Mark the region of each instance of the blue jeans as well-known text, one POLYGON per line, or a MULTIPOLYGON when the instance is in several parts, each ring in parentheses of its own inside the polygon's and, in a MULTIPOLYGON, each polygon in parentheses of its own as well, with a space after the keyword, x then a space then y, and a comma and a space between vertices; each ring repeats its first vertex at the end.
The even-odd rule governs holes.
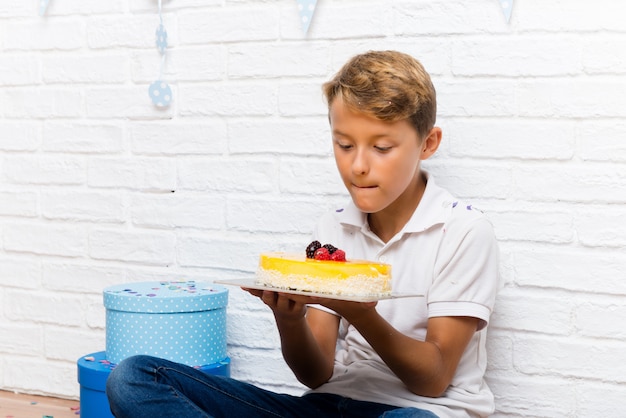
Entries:
POLYGON ((222 376, 210 375, 188 366, 153 357, 143 355, 131 357, 121 362, 111 373, 107 381, 106 390, 112 413, 118 418, 252 418, 320 418, 324 417, 353 418, 438 418, 432 412, 414 408, 406 408, 370 402, 353 400, 332 394, 311 393, 300 396, 274 393, 244 382, 222 376))

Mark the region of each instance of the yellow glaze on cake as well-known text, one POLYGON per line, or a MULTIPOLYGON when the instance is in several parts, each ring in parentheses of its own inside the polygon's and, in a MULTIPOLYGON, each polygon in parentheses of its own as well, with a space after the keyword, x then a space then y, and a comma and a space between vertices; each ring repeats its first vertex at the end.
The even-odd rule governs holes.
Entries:
POLYGON ((344 262, 307 259, 304 255, 277 252, 261 254, 257 274, 257 283, 278 288, 334 294, 339 295, 364 296, 387 295, 391 293, 391 265, 361 260, 349 260, 344 262))

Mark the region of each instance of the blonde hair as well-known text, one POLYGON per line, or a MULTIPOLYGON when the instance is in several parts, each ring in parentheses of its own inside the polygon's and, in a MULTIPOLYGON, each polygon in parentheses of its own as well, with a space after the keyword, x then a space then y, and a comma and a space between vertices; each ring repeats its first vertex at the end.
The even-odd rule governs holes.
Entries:
POLYGON ((424 138, 434 126, 436 118, 436 93, 429 75, 419 61, 409 55, 395 51, 370 51, 351 58, 330 81, 323 84, 323 89, 329 108, 337 97, 341 97, 345 105, 353 110, 367 114, 381 120, 392 122, 407 119, 416 130, 420 139, 424 138))

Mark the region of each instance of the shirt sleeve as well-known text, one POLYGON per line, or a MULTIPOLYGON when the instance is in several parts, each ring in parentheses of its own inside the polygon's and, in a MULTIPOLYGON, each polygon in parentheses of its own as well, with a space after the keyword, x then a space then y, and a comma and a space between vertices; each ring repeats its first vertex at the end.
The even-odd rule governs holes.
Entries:
POLYGON ((444 237, 441 243, 434 270, 433 283, 429 290, 428 297, 428 317, 453 316, 471 316, 479 319, 478 331, 488 324, 489 318, 494 306, 498 282, 498 249, 492 225, 482 214, 476 215, 453 218, 444 225, 444 237))

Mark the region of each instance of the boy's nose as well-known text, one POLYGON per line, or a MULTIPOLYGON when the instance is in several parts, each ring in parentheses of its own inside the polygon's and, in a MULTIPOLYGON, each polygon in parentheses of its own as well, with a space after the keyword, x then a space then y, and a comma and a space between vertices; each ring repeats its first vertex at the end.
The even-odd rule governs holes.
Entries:
POLYGON ((369 170, 369 163, 365 152, 360 150, 361 151, 356 152, 354 159, 352 163, 352 169, 353 173, 357 175, 361 175, 366 174, 369 170))

